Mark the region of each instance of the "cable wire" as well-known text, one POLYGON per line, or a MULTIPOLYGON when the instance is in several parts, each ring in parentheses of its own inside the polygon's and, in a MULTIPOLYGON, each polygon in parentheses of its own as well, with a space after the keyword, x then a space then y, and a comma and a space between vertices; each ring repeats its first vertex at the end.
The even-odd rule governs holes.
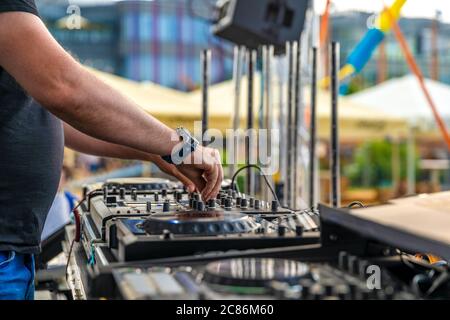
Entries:
POLYGON ((235 182, 237 176, 242 170, 253 168, 259 170, 263 177, 274 198, 280 206, 281 206, 278 198, 272 186, 268 180, 262 169, 262 168, 257 165, 251 164, 242 167, 237 170, 232 177, 231 184, 232 189, 237 191, 240 192, 237 185, 235 182))

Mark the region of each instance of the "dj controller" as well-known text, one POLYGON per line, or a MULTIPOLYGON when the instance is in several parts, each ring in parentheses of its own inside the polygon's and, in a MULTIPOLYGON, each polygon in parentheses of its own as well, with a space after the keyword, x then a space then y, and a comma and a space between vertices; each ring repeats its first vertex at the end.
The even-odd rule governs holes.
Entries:
MULTIPOLYGON (((84 291, 83 298, 138 299, 244 299, 414 299, 427 297, 422 289, 443 270, 408 260, 392 246, 369 238, 360 233, 357 228, 347 227, 335 223, 336 210, 322 205, 316 210, 292 210, 281 207, 276 200, 268 202, 240 193, 229 183, 224 183, 218 197, 204 203, 198 193, 189 194, 181 185, 168 180, 143 178, 109 180, 99 188, 85 189, 85 199, 79 209, 80 223, 75 233, 67 232, 67 243, 71 243, 78 236, 80 242, 69 261, 69 276, 72 286, 84 291)), ((442 298, 442 290, 436 290, 432 293, 442 298)))

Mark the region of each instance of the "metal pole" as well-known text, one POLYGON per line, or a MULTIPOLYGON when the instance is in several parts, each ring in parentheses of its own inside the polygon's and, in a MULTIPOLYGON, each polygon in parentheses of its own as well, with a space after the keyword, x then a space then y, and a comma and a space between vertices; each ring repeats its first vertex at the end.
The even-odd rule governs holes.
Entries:
POLYGON ((293 44, 288 42, 286 46, 286 50, 288 58, 288 74, 287 97, 287 116, 286 120, 287 134, 287 151, 286 172, 285 191, 284 196, 286 200, 285 202, 289 208, 292 206, 292 172, 293 174, 292 165, 292 160, 293 152, 292 148, 293 140, 292 130, 293 128, 292 124, 293 110, 293 89, 293 44))
MULTIPOLYGON (((249 48, 248 53, 248 99, 247 128, 249 131, 253 129, 254 117, 254 103, 253 99, 254 91, 254 71, 256 63, 256 51, 249 48)), ((255 186, 253 171, 250 168, 247 172, 247 190, 246 188, 247 193, 251 195, 254 194, 255 186)), ((252 148, 255 147, 251 145, 252 137, 250 133, 247 135, 246 154, 246 164, 250 164, 251 160, 252 148)))
POLYGON ((296 56, 295 61, 295 76, 294 99, 294 105, 295 109, 294 116, 294 128, 293 133, 294 137, 293 166, 294 171, 293 174, 293 204, 294 208, 297 208, 299 193, 298 177, 299 161, 299 150, 300 122, 300 118, 302 111, 300 98, 301 88, 301 49, 300 42, 295 42, 297 43, 295 53, 296 56))
MULTIPOLYGON (((234 89, 234 104, 233 127, 233 132, 236 133, 240 126, 240 111, 241 89, 242 71, 245 54, 245 47, 235 46, 234 51, 233 71, 234 89)), ((233 134, 233 141, 229 142, 234 144, 232 149, 233 153, 233 157, 229 165, 229 176, 231 177, 235 172, 237 167, 238 157, 237 158, 238 150, 236 149, 236 145, 239 146, 239 137, 235 137, 233 134), (237 144, 234 139, 238 139, 237 144)))
MULTIPOLYGON (((274 52, 274 46, 263 46, 263 59, 264 81, 264 101, 265 111, 264 113, 265 117, 265 121, 264 125, 267 132, 266 140, 267 156, 272 158, 269 164, 270 166, 274 160, 272 152, 272 143, 271 136, 273 112, 272 97, 272 59, 274 52)), ((269 189, 264 183, 264 193, 265 199, 269 200, 272 195, 270 194, 269 189)), ((267 178, 269 182, 273 185, 273 176, 269 175, 267 178)))
POLYGON ((311 208, 315 207, 315 199, 316 165, 316 127, 317 123, 316 116, 317 89, 317 48, 313 46, 312 51, 312 70, 311 85, 310 118, 310 159, 309 182, 309 207, 311 208))
POLYGON ((208 49, 206 49, 201 51, 202 79, 202 143, 205 147, 207 145, 207 141, 205 139, 205 133, 208 129, 208 106, 209 108, 208 101, 208 93, 210 81, 210 71, 211 51, 208 49))
POLYGON ((338 114, 338 97, 339 83, 338 79, 339 61, 339 52, 340 48, 338 42, 332 42, 331 47, 331 162, 330 166, 331 170, 331 203, 333 207, 340 207, 340 180, 339 157, 339 147, 338 114))

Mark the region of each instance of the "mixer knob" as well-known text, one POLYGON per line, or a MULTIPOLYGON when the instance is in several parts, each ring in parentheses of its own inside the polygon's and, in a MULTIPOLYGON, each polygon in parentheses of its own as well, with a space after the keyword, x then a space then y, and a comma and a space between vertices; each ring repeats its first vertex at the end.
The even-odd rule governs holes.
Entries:
POLYGON ((199 211, 203 211, 204 209, 204 202, 200 200, 201 201, 197 201, 197 210, 199 211))
POLYGON ((208 207, 210 208, 214 208, 216 207, 216 203, 215 199, 209 199, 208 202, 208 207))
POLYGON ((178 192, 175 190, 173 193, 173 200, 176 201, 177 201, 178 197, 177 199, 178 192))
POLYGON ((192 199, 192 207, 190 208, 195 209, 197 209, 197 205, 198 201, 194 199, 192 199))
POLYGON ((133 200, 137 200, 137 190, 136 188, 132 188, 131 191, 131 197, 133 200))
POLYGON ((146 211, 149 212, 151 211, 152 205, 150 201, 147 201, 146 204, 146 211))
POLYGON ((170 231, 166 229, 164 229, 163 232, 162 236, 164 240, 168 240, 172 238, 172 235, 170 231))
POLYGON ((246 209, 248 206, 248 200, 246 198, 242 198, 240 202, 240 207, 244 209, 246 209))
POLYGON ((233 195, 233 191, 234 190, 231 189, 227 190, 227 194, 228 196, 232 196, 233 195))
POLYGON ((261 204, 259 199, 255 199, 254 202, 254 208, 258 210, 261 208, 261 204))
POLYGON ((154 199, 156 202, 159 201, 159 194, 157 191, 154 195, 154 199))
POLYGON ((340 251, 338 257, 338 266, 341 270, 345 270, 344 271, 348 269, 348 253, 344 251, 340 251))
POLYGON ((237 207, 241 206, 241 202, 242 198, 238 196, 237 198, 236 196, 236 205, 237 207))
POLYGON ((237 195, 237 192, 233 190, 232 194, 232 198, 235 199, 236 199, 237 195))
POLYGON ((296 225, 295 228, 295 232, 297 236, 302 236, 303 234, 303 227, 299 225, 296 225))
POLYGON ((285 236, 286 231, 286 227, 282 225, 279 225, 278 228, 278 235, 281 236, 285 236))
POLYGON ((348 256, 347 270, 351 273, 355 274, 359 273, 358 262, 358 257, 351 255, 348 256))
POLYGON ((163 204, 163 212, 167 212, 170 211, 170 203, 169 201, 165 201, 163 204))
POLYGON ((178 201, 178 202, 182 200, 183 194, 181 193, 176 193, 176 201, 178 201))
POLYGON ((165 197, 167 196, 167 189, 162 189, 161 192, 162 196, 165 197))
POLYGON ((271 205, 271 211, 277 211, 278 209, 278 201, 274 200, 272 200, 271 205))
POLYGON ((125 197, 125 188, 121 187, 119 190, 120 199, 124 199, 125 197))
POLYGON ((232 204, 232 198, 230 197, 226 198, 225 199, 225 204, 224 206, 226 210, 231 210, 232 204))
POLYGON ((311 291, 312 286, 313 288, 314 282, 310 279, 303 279, 299 281, 299 284, 301 288, 301 298, 304 299, 308 299, 310 295, 311 291))
POLYGON ((200 196, 199 193, 194 193, 194 198, 197 202, 198 201, 200 200, 200 196))
POLYGON ((117 192, 117 187, 114 186, 114 188, 113 186, 111 190, 113 194, 116 194, 117 192))
POLYGON ((249 200, 249 207, 254 207, 254 203, 255 201, 254 197, 250 197, 249 200))
POLYGON ((224 208, 226 201, 227 198, 226 197, 222 197, 221 200, 221 206, 223 206, 224 208))
POLYGON ((334 282, 331 280, 325 280, 320 284, 322 284, 326 296, 331 296, 333 295, 334 287, 334 282))
POLYGON ((108 190, 105 186, 103 189, 103 195, 104 199, 106 199, 108 195, 108 190))

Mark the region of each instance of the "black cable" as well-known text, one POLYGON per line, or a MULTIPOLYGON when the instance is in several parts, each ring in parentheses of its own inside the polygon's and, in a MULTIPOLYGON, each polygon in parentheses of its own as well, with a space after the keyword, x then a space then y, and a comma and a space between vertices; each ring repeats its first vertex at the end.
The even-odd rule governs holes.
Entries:
POLYGON ((273 197, 277 202, 279 206, 281 206, 278 198, 275 191, 265 175, 263 171, 258 165, 250 164, 242 167, 236 171, 232 177, 231 184, 232 190, 235 190, 239 192, 239 190, 237 184, 235 186, 235 180, 238 174, 242 171, 246 169, 254 168, 259 170, 261 172, 264 179, 273 196, 273 197))
POLYGON ((353 201, 346 207, 350 208, 354 208, 352 207, 358 206, 360 208, 364 208, 365 206, 362 202, 358 201, 353 201))
POLYGON ((68 284, 68 268, 69 266, 72 253, 74 244, 76 240, 80 241, 81 230, 81 219, 79 215, 75 213, 78 208, 88 199, 89 199, 89 196, 95 192, 100 191, 99 189, 95 189, 85 195, 71 211, 74 215, 76 223, 79 229, 75 231, 80 233, 80 234, 76 234, 74 238, 71 242, 70 248, 68 254, 68 256, 65 269, 65 275, 66 281, 68 284))

